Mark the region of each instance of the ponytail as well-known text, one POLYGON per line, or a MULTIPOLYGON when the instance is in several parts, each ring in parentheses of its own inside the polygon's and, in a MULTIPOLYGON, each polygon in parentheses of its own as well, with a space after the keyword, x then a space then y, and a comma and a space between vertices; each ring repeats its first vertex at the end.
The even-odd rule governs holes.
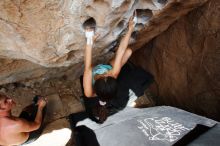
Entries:
POLYGON ((109 114, 109 112, 106 106, 106 102, 100 101, 99 100, 99 104, 93 109, 93 114, 97 119, 99 123, 104 123, 104 122, 107 118, 109 114))

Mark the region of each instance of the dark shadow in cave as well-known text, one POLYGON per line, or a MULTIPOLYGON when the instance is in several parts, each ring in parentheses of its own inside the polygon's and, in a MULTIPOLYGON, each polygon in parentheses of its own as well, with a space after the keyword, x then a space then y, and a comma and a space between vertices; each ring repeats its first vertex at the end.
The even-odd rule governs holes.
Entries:
POLYGON ((96 22, 94 18, 92 17, 90 17, 90 18, 86 20, 83 24, 83 28, 85 31, 86 28, 95 29, 96 29, 96 22))
POLYGON ((153 15, 152 10, 148 9, 136 9, 137 21, 138 24, 142 24, 145 25, 153 15))

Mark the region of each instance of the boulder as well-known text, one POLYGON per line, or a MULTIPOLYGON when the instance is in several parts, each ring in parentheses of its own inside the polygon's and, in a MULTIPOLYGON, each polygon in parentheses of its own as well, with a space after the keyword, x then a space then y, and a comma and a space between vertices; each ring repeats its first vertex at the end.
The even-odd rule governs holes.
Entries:
MULTIPOLYGON (((3 60, 0 61, 2 69, 9 70, 8 75, 5 71, 3 75, 0 72, 0 78, 6 78, 7 82, 12 82, 21 80, 47 76, 48 68, 55 68, 75 66, 80 63, 83 63, 85 40, 83 24, 93 18, 96 22, 96 32, 100 34, 100 36, 95 44, 93 52, 94 59, 107 54, 109 54, 109 50, 120 42, 120 40, 126 31, 129 19, 136 10, 137 13, 138 23, 132 36, 130 44, 133 50, 137 50, 147 42, 165 30, 176 20, 183 15, 187 14, 191 10, 205 3, 208 0, 146 0, 72 0, 50 0, 44 1, 34 0, 30 1, 24 0, 16 0, 12 1, 4 0, 0 0, 0 56, 3 60), (14 68, 6 68, 8 60, 10 62, 10 66, 17 66, 14 68), (23 75, 18 77, 17 74, 23 75), (31 78, 30 74, 34 74, 31 78), (32 66, 30 62, 34 63, 32 66), (20 66, 22 66, 22 72, 20 66)), ((63 72, 64 70, 57 69, 60 71, 56 71, 57 75, 63 72)), ((6 82, 0 82, 0 84, 7 83, 6 82)))
POLYGON ((152 91, 162 99, 162 104, 170 105, 180 107, 208 117, 220 120, 219 109, 220 99, 219 101, 220 93, 220 51, 220 9, 219 11, 220 3, 218 0, 210 0, 206 5, 191 12, 187 15, 177 21, 164 32, 135 53, 132 58, 135 63, 140 65, 155 76, 155 87, 152 86, 152 91))

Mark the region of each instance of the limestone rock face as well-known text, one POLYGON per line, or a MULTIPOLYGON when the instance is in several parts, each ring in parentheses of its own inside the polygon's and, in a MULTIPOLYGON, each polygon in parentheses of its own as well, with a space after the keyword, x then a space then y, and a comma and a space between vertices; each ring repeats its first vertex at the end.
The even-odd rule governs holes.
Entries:
POLYGON ((194 112, 220 120, 219 110, 220 100, 219 101, 220 93, 220 16, 220 1, 216 0, 212 0, 204 6, 193 11, 179 20, 166 31, 157 37, 143 48, 137 51, 133 58, 136 63, 139 64, 154 75, 156 83, 156 87, 154 91, 158 96, 162 97, 163 104, 166 104, 181 107, 194 112))
POLYGON ((137 8, 138 17, 139 24, 136 29, 141 30, 142 34, 146 34, 137 42, 136 49, 143 45, 146 42, 163 31, 176 19, 190 10, 204 3, 206 0, 134 0, 49 0, 45 1, 41 0, 14 0, 10 1, 6 0, 0 0, 0 56, 5 58, 16 59, 24 59, 46 67, 54 67, 67 66, 78 63, 83 60, 83 49, 85 45, 85 39, 84 32, 82 28, 83 23, 88 19, 92 17, 96 20, 97 26, 96 30, 100 35, 100 36, 95 46, 94 56, 98 56, 103 54, 103 52, 108 52, 108 47, 113 42, 118 40, 125 30, 129 19, 137 8))
POLYGON ((30 62, 24 60, 20 60, 4 59, 0 59, 0 84, 4 84, 13 82, 19 80, 23 80, 25 76, 26 77, 31 77, 32 79, 34 78, 43 76, 46 72, 47 69, 46 68, 42 68, 40 65, 34 64, 30 62))
POLYGON ((49 68, 44 67, 40 65, 24 60, 18 60, 4 59, 0 59, 0 85, 16 82, 24 82, 30 80, 32 80, 32 82, 39 82, 52 78, 56 77, 60 77, 64 75, 71 76, 75 78, 79 77, 83 72, 83 67, 82 63, 78 63, 69 67, 49 68))
POLYGON ((42 78, 42 79, 59 76, 67 72, 74 76, 78 77, 81 72, 82 74, 85 40, 84 31, 82 27, 84 22, 94 18, 96 22, 96 31, 100 36, 95 44, 93 52, 94 59, 106 61, 109 55, 109 50, 118 45, 122 36, 125 34, 129 19, 136 9, 138 19, 138 23, 130 41, 130 44, 133 50, 137 50, 148 41, 168 28, 168 26, 184 14, 208 1, 206 0, 124 0, 49 0, 45 1, 41 0, 0 0, 0 65, 0 84, 2 84, 31 79, 42 78))

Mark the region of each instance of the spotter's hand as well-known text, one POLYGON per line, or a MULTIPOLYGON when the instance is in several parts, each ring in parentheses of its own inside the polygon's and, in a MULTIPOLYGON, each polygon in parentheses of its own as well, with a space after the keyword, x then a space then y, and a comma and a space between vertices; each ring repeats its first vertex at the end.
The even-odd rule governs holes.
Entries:
POLYGON ((42 97, 38 100, 37 105, 42 108, 46 106, 47 102, 47 99, 42 97))

